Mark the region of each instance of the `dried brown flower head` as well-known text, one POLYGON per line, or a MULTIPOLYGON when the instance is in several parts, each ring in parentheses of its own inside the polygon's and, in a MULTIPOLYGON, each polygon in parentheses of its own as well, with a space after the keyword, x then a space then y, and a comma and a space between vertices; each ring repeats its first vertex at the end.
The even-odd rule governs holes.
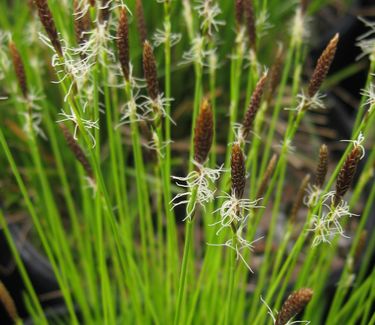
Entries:
POLYGON ((235 16, 237 27, 241 26, 243 18, 243 1, 245 0, 235 0, 235 16))
POLYGON ((27 98, 28 94, 28 90, 26 76, 23 62, 18 50, 13 42, 9 42, 9 48, 14 68, 18 83, 21 90, 24 98, 27 98))
POLYGON ((253 1, 251 0, 243 0, 243 6, 244 14, 246 21, 247 28, 249 41, 250 48, 254 51, 256 50, 256 21, 254 11, 253 1))
POLYGON ((213 134, 213 115, 210 103, 207 99, 204 99, 201 105, 199 114, 197 118, 194 133, 194 159, 197 163, 202 164, 206 161, 210 149, 212 144, 213 134))
POLYGON ((325 79, 330 67, 335 55, 339 38, 339 34, 336 34, 331 40, 319 58, 312 76, 309 83, 307 92, 309 97, 313 97, 318 91, 322 84, 325 79))
POLYGON ((256 114, 260 106, 262 97, 265 87, 267 79, 267 74, 264 74, 259 80, 252 95, 250 103, 248 108, 244 116, 243 122, 241 127, 242 139, 246 139, 251 130, 256 114))
POLYGON ((313 291, 309 288, 302 288, 290 294, 282 306, 276 318, 275 325, 284 325, 301 311, 308 303, 312 299, 313 291))
POLYGON ((81 164, 83 168, 89 177, 93 179, 93 172, 90 164, 86 156, 86 155, 80 146, 74 138, 66 126, 62 124, 59 124, 60 128, 66 141, 68 146, 76 158, 81 164))
POLYGON ((156 61, 153 52, 153 50, 149 42, 147 40, 144 42, 143 51, 143 65, 144 75, 146 80, 148 93, 149 97, 154 101, 158 98, 159 92, 159 86, 158 82, 157 73, 156 61))
POLYGON ((142 44, 147 40, 147 28, 146 26, 144 12, 143 7, 142 0, 136 0, 136 4, 135 13, 137 22, 137 26, 140 39, 142 44))
POLYGON ((306 12, 308 8, 310 0, 301 0, 300 5, 302 14, 306 14, 306 12))
POLYGON ((101 24, 105 23, 109 20, 110 16, 110 8, 111 0, 101 0, 100 10, 99 17, 99 21, 101 24))
POLYGON ((318 188, 322 188, 324 183, 328 168, 328 150, 327 146, 324 144, 320 146, 319 156, 319 160, 316 171, 315 178, 315 184, 318 188))
POLYGON ((91 7, 95 7, 95 0, 89 0, 89 2, 91 6, 91 7))
POLYGON ((303 179, 301 183, 294 201, 293 204, 290 215, 290 219, 291 223, 295 223, 299 211, 303 203, 303 199, 309 182, 311 177, 308 173, 303 179))
POLYGON ((76 41, 78 45, 82 45, 83 44, 87 41, 88 37, 87 33, 90 29, 91 21, 90 16, 90 12, 88 11, 82 16, 80 13, 81 8, 80 8, 78 0, 74 0, 73 3, 74 13, 73 18, 74 16, 74 28, 76 41))
POLYGON ((48 6, 47 0, 34 0, 34 2, 37 8, 39 17, 41 22, 42 23, 49 38, 53 47, 58 55, 62 58, 62 48, 58 35, 53 17, 51 12, 48 6))
POLYGON ((235 143, 232 147, 231 156, 231 172, 232 190, 232 194, 234 194, 237 199, 242 199, 244 191, 246 182, 246 174, 245 159, 241 148, 239 144, 235 143))
POLYGON ((278 158, 277 154, 274 154, 269 162, 265 171, 260 185, 258 189, 256 197, 259 198, 260 198, 263 196, 268 185, 269 180, 271 177, 273 173, 274 169, 276 165, 277 159, 278 158))
POLYGON ((275 60, 270 70, 269 77, 268 96, 267 101, 270 102, 280 82, 282 73, 283 63, 283 46, 280 44, 277 51, 276 55, 275 60))
POLYGON ((334 205, 337 206, 340 202, 350 187, 354 177, 357 167, 362 155, 362 150, 360 146, 355 146, 350 153, 346 159, 338 175, 336 183, 336 187, 334 199, 334 205))
POLYGON ((129 80, 129 63, 130 59, 129 52, 129 28, 128 23, 127 12, 125 8, 122 8, 120 14, 119 23, 117 33, 117 46, 119 54, 119 59, 124 76, 127 81, 129 80))
POLYGON ((9 316, 15 323, 20 319, 18 315, 17 309, 14 301, 6 287, 4 286, 3 282, 0 281, 0 302, 4 307, 9 316))

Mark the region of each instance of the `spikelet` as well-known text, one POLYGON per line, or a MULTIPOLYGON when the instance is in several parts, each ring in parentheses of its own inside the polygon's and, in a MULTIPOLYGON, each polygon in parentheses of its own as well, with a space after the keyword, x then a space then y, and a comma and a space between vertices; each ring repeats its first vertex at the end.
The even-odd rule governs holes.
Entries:
POLYGON ((257 112, 260 106, 262 97, 267 79, 267 74, 264 74, 260 79, 257 84, 253 93, 251 99, 248 109, 245 114, 241 128, 241 135, 244 140, 245 140, 250 132, 257 112))
POLYGON ((24 98, 27 98, 28 94, 28 90, 26 76, 23 62, 18 50, 13 42, 9 42, 9 48, 14 68, 18 83, 21 90, 24 98))
POLYGON ((3 306, 7 313, 14 323, 17 323, 18 320, 20 320, 15 303, 11 296, 9 292, 2 282, 0 280, 0 302, 3 306))
POLYGON ((149 42, 147 40, 144 42, 143 51, 143 65, 144 75, 146 80, 148 93, 149 97, 154 101, 156 101, 158 97, 159 93, 159 86, 157 76, 157 72, 156 61, 153 52, 153 50, 149 42))
POLYGON ((245 0, 235 0, 235 15, 236 25, 238 29, 242 24, 243 16, 243 1, 245 0))
POLYGON ((270 70, 269 76, 269 80, 268 93, 267 102, 270 102, 280 82, 282 72, 283 64, 283 46, 279 45, 276 55, 275 61, 274 62, 270 70))
POLYGON ((93 174, 91 166, 84 152, 80 146, 74 138, 66 126, 62 124, 59 124, 60 128, 67 143, 67 144, 72 152, 76 158, 81 164, 83 168, 87 174, 92 180, 93 178, 93 174))
POLYGON ((49 38, 53 47, 58 55, 62 58, 62 48, 58 35, 55 25, 53 17, 50 10, 48 6, 47 0, 34 0, 34 2, 37 8, 39 17, 41 22, 42 23, 49 38))
POLYGON ((246 174, 245 159, 241 148, 239 144, 235 143, 232 148, 231 155, 231 172, 232 190, 232 194, 238 199, 242 199, 244 191, 246 182, 246 174))
POLYGON ((95 3, 96 5, 95 0, 89 0, 89 2, 91 6, 91 7, 95 7, 95 3))
POLYGON ((284 325, 301 311, 308 303, 312 299, 313 291, 309 288, 302 288, 290 294, 282 306, 276 318, 275 325, 284 325))
POLYGON ((247 29, 250 48, 254 51, 256 50, 256 21, 254 12, 254 8, 252 0, 243 0, 243 8, 246 21, 247 29))
POLYGON ((106 23, 109 20, 110 16, 110 6, 111 0, 101 0, 101 5, 99 15, 99 22, 102 24, 106 23))
POLYGON ((315 178, 315 184, 318 188, 322 188, 324 183, 328 168, 328 150, 327 146, 324 144, 320 146, 319 156, 319 160, 316 171, 315 178))
POLYGON ((290 215, 290 221, 291 223, 295 223, 298 213, 299 209, 301 208, 306 190, 307 187, 311 177, 310 178, 310 174, 307 174, 303 179, 300 186, 293 204, 290 215))
POLYGON ((147 40, 147 29, 145 21, 144 12, 143 7, 142 0, 136 0, 136 6, 135 11, 139 36, 142 44, 147 40))
POLYGON ((346 159, 338 175, 336 183, 336 188, 334 196, 334 205, 337 206, 341 201, 344 196, 348 190, 353 180, 357 167, 362 155, 362 150, 360 146, 355 146, 352 150, 346 159))
POLYGON ((309 83, 307 91, 309 97, 312 98, 317 93, 323 82, 327 74, 335 55, 339 38, 339 34, 336 34, 331 40, 319 58, 312 76, 309 83))
POLYGON ((129 62, 130 58, 129 53, 129 30, 127 12, 125 8, 122 8, 120 14, 119 23, 117 33, 117 46, 119 55, 119 59, 125 80, 129 81, 129 62))
POLYGON ((79 1, 78 0, 74 0, 73 2, 74 14, 74 28, 76 41, 78 45, 83 45, 88 38, 86 33, 90 28, 91 21, 90 18, 90 14, 88 10, 83 16, 79 13, 81 9, 79 5, 79 1))
POLYGON ((211 105, 207 99, 204 99, 201 105, 199 114, 197 118, 194 133, 194 160, 199 164, 203 165, 207 158, 210 149, 212 144, 213 134, 213 117, 211 105))
POLYGON ((309 5, 309 2, 311 1, 307 0, 301 0, 300 5, 301 9, 301 13, 304 15, 305 15, 309 5))
POLYGON ((258 189, 256 197, 259 198, 263 197, 263 196, 268 185, 269 180, 271 177, 273 173, 274 169, 276 165, 277 158, 278 158, 277 154, 274 154, 269 162, 267 167, 263 175, 263 177, 260 185, 258 189))

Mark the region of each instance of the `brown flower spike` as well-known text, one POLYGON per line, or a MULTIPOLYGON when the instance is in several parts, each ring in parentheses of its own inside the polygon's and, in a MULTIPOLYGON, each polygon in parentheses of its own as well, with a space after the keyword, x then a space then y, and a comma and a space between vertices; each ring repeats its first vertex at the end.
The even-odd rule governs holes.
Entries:
POLYGON ((1 303, 11 319, 16 323, 21 318, 19 318, 15 303, 13 299, 9 293, 7 289, 1 281, 0 282, 0 303, 1 303))
POLYGON ((232 148, 231 155, 231 170, 232 190, 232 194, 238 199, 242 199, 244 191, 246 182, 246 174, 245 159, 241 148, 239 144, 235 143, 232 148))
POLYGON ((317 166, 315 180, 315 184, 318 188, 322 188, 324 183, 328 168, 328 150, 327 146, 324 144, 320 146, 319 157, 319 161, 317 166))
POLYGON ((290 222, 294 224, 297 218, 298 212, 300 209, 302 205, 304 196, 306 191, 306 189, 310 180, 310 174, 307 174, 303 179, 301 184, 299 188, 295 199, 291 210, 290 217, 290 222))
POLYGON ((235 0, 235 16, 237 27, 238 29, 240 25, 241 26, 243 18, 243 1, 245 0, 235 0))
POLYGON ((143 7, 142 0, 136 0, 136 6, 135 11, 136 15, 138 32, 140 37, 141 42, 143 45, 147 38, 147 29, 145 21, 144 12, 143 7))
POLYGON ((302 288, 290 294, 282 306, 276 318, 275 325, 284 325, 301 311, 308 303, 312 299, 313 291, 309 288, 302 288))
POLYGON ((79 1, 78 0, 74 0, 73 2, 74 12, 74 28, 76 41, 78 45, 82 45, 86 42, 88 37, 87 36, 86 32, 90 29, 91 20, 90 19, 90 14, 88 10, 83 16, 79 13, 81 9, 79 5, 79 1))
POLYGON ((259 198, 261 198, 264 194, 266 190, 266 188, 275 168, 278 156, 276 155, 278 154, 274 154, 269 162, 267 167, 263 175, 262 181, 258 189, 256 197, 259 198))
POLYGON ((27 98, 28 94, 28 90, 26 76, 23 62, 18 50, 13 42, 9 42, 9 48, 14 68, 18 83, 21 90, 24 98, 27 98))
POLYGON ((201 105, 200 111, 196 121, 196 124, 194 132, 194 160, 198 163, 202 165, 206 160, 208 156, 209 151, 211 147, 213 138, 213 115, 210 103, 207 99, 204 99, 201 105))
POLYGON ((246 21, 247 28, 250 47, 254 52, 256 49, 256 23, 254 11, 254 8, 252 0, 243 0, 243 6, 244 14, 246 21))
POLYGON ((159 86, 158 82, 157 73, 156 61, 153 52, 153 50, 149 42, 147 40, 144 42, 143 51, 143 65, 144 75, 146 80, 148 93, 149 97, 154 101, 156 101, 158 97, 159 93, 159 86))
POLYGON ((269 82, 268 91, 267 102, 270 102, 280 82, 281 77, 282 73, 283 63, 283 46, 279 45, 276 55, 276 57, 269 74, 269 82))
POLYGON ((41 22, 42 23, 49 38, 53 47, 58 55, 62 58, 62 48, 58 35, 52 14, 48 6, 47 0, 34 0, 34 2, 37 8, 39 17, 41 22))
POLYGON ((74 138, 66 126, 62 124, 59 124, 60 128, 66 141, 68 146, 78 161, 79 161, 89 177, 93 179, 93 174, 91 166, 84 152, 80 146, 74 138))
POLYGON ((330 41, 318 60, 317 64, 314 71, 309 83, 307 93, 310 98, 314 97, 314 96, 318 91, 326 77, 327 74, 335 55, 339 38, 339 34, 336 34, 330 41))
POLYGON ((241 129, 242 137, 245 140, 250 132, 257 112, 260 106, 262 97, 265 87, 267 79, 267 74, 264 74, 260 79, 257 84, 251 98, 250 104, 244 116, 244 117, 241 129))
POLYGON ((109 20, 110 16, 110 0, 102 0, 101 3, 100 8, 99 21, 101 24, 105 23, 109 20))
POLYGON ((117 46, 119 55, 119 59, 125 80, 129 82, 129 63, 130 59, 129 50, 129 30, 127 12, 125 8, 122 8, 120 14, 119 23, 117 33, 117 46))
POLYGON ((357 167, 362 155, 362 148, 356 145, 346 159, 338 175, 336 183, 336 188, 334 198, 334 205, 337 206, 341 201, 344 196, 348 190, 353 180, 357 167))

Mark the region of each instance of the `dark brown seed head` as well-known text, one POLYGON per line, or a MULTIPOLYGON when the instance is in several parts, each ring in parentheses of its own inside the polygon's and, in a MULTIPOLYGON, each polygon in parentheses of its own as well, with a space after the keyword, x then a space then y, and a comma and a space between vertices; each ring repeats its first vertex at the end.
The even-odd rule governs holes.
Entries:
POLYGON ((243 15, 243 1, 245 0, 235 0, 235 16, 237 28, 238 27, 242 25, 243 15))
POLYGON ((306 12, 308 8, 309 4, 310 1, 308 0, 301 0, 300 4, 301 10, 301 11, 303 15, 307 13, 306 12))
POLYGON ((260 106, 262 97, 267 79, 267 74, 264 74, 258 82, 252 95, 249 107, 245 114, 242 125, 241 130, 243 139, 246 139, 251 130, 256 114, 260 106))
POLYGON ((93 172, 90 164, 84 152, 80 146, 74 138, 66 126, 62 124, 59 124, 60 128, 66 141, 68 146, 78 161, 79 161, 89 177, 93 179, 93 172))
POLYGON ((268 94, 267 101, 270 102, 280 82, 282 72, 283 64, 283 46, 279 45, 276 55, 276 57, 269 74, 269 79, 268 94))
POLYGON ((149 42, 147 40, 144 42, 143 51, 143 65, 144 75, 146 80, 148 93, 150 98, 155 101, 157 98, 159 94, 159 86, 157 76, 157 72, 156 61, 153 52, 153 50, 149 42))
POLYGON ((124 76, 127 81, 129 80, 129 59, 130 61, 129 52, 129 33, 127 13, 126 8, 122 8, 120 14, 119 23, 117 33, 117 44, 119 56, 119 59, 124 76))
POLYGON ((355 146, 350 153, 346 159, 337 177, 335 194, 334 201, 334 205, 337 206, 341 201, 344 196, 348 190, 353 180, 357 167, 362 155, 362 150, 359 146, 355 146))
POLYGON ((74 12, 74 28, 76 40, 77 44, 80 45, 84 44, 87 40, 87 31, 89 31, 91 23, 90 14, 88 10, 83 16, 80 13, 81 9, 79 5, 79 1, 78 0, 74 0, 73 2, 74 12))
POLYGON ((277 315, 276 322, 275 320, 275 325, 284 325, 301 311, 309 302, 312 298, 313 292, 310 288, 301 288, 290 295, 286 300, 282 306, 281 309, 277 315))
POLYGON ((20 319, 18 315, 17 309, 14 301, 6 287, 4 286, 3 282, 0 281, 0 302, 3 306, 7 313, 14 323, 15 323, 20 319))
POLYGON ((271 159, 263 175, 262 181, 258 189, 257 193, 256 198, 261 198, 264 194, 268 185, 269 180, 273 173, 276 163, 278 157, 277 154, 274 154, 271 159))
POLYGON ((53 17, 50 10, 48 6, 47 0, 34 0, 34 2, 37 8, 39 17, 41 22, 42 23, 54 49, 59 56, 62 57, 62 48, 58 35, 55 25, 53 17))
POLYGON ((143 7, 142 0, 136 0, 136 6, 135 11, 139 36, 142 44, 146 41, 147 37, 147 29, 145 21, 144 12, 143 7))
POLYGON ((314 71, 309 83, 307 93, 310 98, 314 96, 318 91, 326 77, 327 74, 335 55, 339 38, 339 34, 336 34, 330 41, 318 60, 317 64, 314 71))
POLYGON ((99 17, 99 21, 101 24, 105 23, 109 20, 110 16, 110 6, 111 0, 101 0, 100 10, 99 17))
POLYGON ((303 179, 301 184, 299 188, 292 207, 290 215, 290 222, 294 224, 297 218, 298 212, 302 205, 304 196, 306 191, 306 189, 310 180, 310 174, 307 174, 303 179))
POLYGON ((231 172, 232 190, 232 194, 234 194, 237 199, 242 199, 244 191, 246 182, 246 174, 245 159, 241 148, 239 144, 235 143, 232 148, 231 155, 231 172))
POLYGON ((91 7, 95 7, 95 0, 89 0, 89 2, 91 6, 91 7))
POLYGON ((201 105, 200 111, 196 121, 196 124, 194 132, 194 159, 197 163, 202 164, 206 161, 212 144, 213 134, 213 115, 212 111, 211 106, 207 99, 204 99, 201 105))
POLYGON ((247 28, 249 41, 250 48, 254 51, 256 50, 256 23, 254 11, 253 0, 243 0, 243 8, 246 21, 247 28))
POLYGON ((24 98, 27 98, 28 94, 28 90, 26 76, 23 62, 18 50, 13 42, 10 42, 9 45, 10 54, 11 56, 15 72, 18 82, 20 88, 22 92, 24 98))
POLYGON ((328 168, 328 150, 327 146, 324 144, 320 146, 319 156, 319 160, 316 171, 315 180, 315 184, 318 188, 322 188, 324 183, 328 168))

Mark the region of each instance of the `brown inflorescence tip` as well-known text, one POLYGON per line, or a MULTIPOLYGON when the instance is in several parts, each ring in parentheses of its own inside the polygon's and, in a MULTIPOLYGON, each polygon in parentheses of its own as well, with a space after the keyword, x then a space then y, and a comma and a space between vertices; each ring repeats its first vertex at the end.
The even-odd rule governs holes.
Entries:
POLYGON ((105 23, 109 20, 110 16, 110 10, 111 0, 101 0, 100 10, 99 17, 99 21, 101 24, 105 23))
POLYGON ((48 6, 47 0, 34 0, 34 2, 37 8, 39 17, 41 22, 42 23, 49 38, 53 47, 58 55, 62 57, 63 53, 62 52, 62 48, 58 35, 52 14, 48 6))
POLYGON ((362 155, 362 150, 360 146, 355 146, 350 153, 346 159, 337 177, 335 194, 334 199, 334 205, 337 206, 341 201, 344 196, 348 190, 353 180, 357 167, 362 155))
POLYGON ((312 289, 308 288, 302 288, 293 292, 286 300, 283 304, 276 318, 275 325, 284 325, 301 311, 309 302, 312 299, 313 293, 312 289))
POLYGON ((18 82, 20 88, 22 92, 24 98, 27 98, 28 94, 28 90, 26 76, 23 62, 18 50, 13 42, 10 42, 9 45, 10 54, 11 56, 15 72, 18 82))
POLYGON ((336 34, 330 41, 318 60, 312 76, 309 83, 307 91, 309 97, 312 98, 318 91, 322 84, 325 79, 330 67, 335 55, 339 38, 339 34, 336 34))
POLYGON ((2 282, 0 280, 0 302, 11 319, 15 324, 20 319, 17 310, 15 303, 9 292, 2 282))
POLYGON ((130 58, 129 53, 129 30, 127 12, 125 8, 122 8, 120 14, 119 22, 117 32, 117 48, 118 46, 119 59, 123 73, 124 77, 128 82, 129 78, 129 62, 130 58))
POLYGON ((73 3, 74 13, 73 18, 74 16, 74 28, 76 41, 78 45, 82 45, 86 42, 88 38, 87 31, 89 31, 91 23, 90 14, 89 10, 82 16, 80 12, 81 10, 78 0, 74 0, 73 3))
POLYGON ((253 1, 251 0, 243 0, 243 7, 246 23, 248 34, 250 48, 254 51, 256 50, 256 21, 254 11, 253 1))
POLYGON ((267 167, 263 175, 263 177, 260 185, 258 189, 256 197, 259 198, 261 198, 264 194, 268 185, 269 180, 273 173, 274 169, 276 165, 277 159, 278 158, 277 154, 274 154, 269 162, 267 167))
POLYGON ((319 156, 319 160, 316 171, 315 178, 315 184, 318 188, 322 188, 325 180, 328 168, 328 150, 327 146, 324 144, 320 146, 319 156))
POLYGON ((235 0, 235 16, 237 27, 238 27, 242 24, 243 14, 243 1, 245 0, 235 0))
POLYGON ((244 116, 243 122, 241 127, 242 137, 244 139, 246 139, 251 130, 256 114, 260 106, 262 97, 265 87, 267 79, 267 74, 264 74, 259 80, 252 95, 250 103, 248 108, 244 116))
POLYGON ((283 57, 283 47, 280 42, 277 51, 275 60, 270 70, 269 75, 269 79, 268 94, 267 101, 270 102, 280 82, 281 77, 282 73, 283 57))
POLYGON ((232 189, 232 193, 237 199, 241 199, 243 195, 245 187, 246 181, 246 173, 245 160, 244 155, 240 146, 237 142, 232 146, 231 157, 231 173, 232 189))
POLYGON ((302 205, 304 196, 309 182, 311 177, 308 173, 303 179, 299 188, 292 207, 290 215, 290 221, 291 223, 295 223, 299 211, 302 205))
POLYGON ((91 6, 91 7, 95 7, 95 0, 89 0, 89 2, 91 6))
POLYGON ((308 10, 309 2, 311 1, 307 0, 301 0, 300 5, 302 14, 306 14, 307 8, 308 10))
POLYGON ((60 123, 60 128, 66 141, 68 146, 76 158, 81 164, 83 168, 87 174, 92 180, 93 178, 93 172, 90 164, 84 152, 73 136, 65 125, 61 124, 60 123))
POLYGON ((157 76, 157 71, 156 62, 153 51, 152 47, 148 41, 147 40, 144 42, 143 51, 143 65, 144 75, 146 80, 148 93, 149 97, 155 102, 159 94, 159 86, 157 76))
POLYGON ((143 7, 142 0, 136 0, 136 6, 135 11, 136 15, 137 25, 139 35, 142 45, 146 41, 147 37, 147 29, 145 21, 144 12, 143 7))
POLYGON ((194 160, 200 164, 204 164, 208 156, 212 143, 214 129, 213 122, 213 115, 211 106, 208 100, 204 99, 201 105, 199 114, 197 118, 194 133, 194 160))

